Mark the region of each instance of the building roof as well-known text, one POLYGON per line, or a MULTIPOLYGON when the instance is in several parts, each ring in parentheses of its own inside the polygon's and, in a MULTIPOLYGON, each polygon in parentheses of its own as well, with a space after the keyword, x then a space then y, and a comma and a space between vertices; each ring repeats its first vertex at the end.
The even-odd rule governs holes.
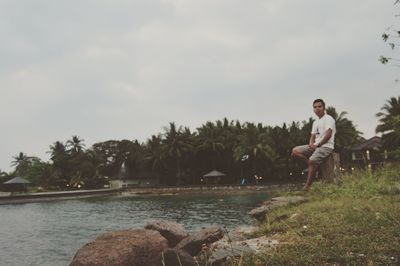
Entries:
POLYGON ((379 149, 382 147, 383 143, 382 138, 378 136, 375 136, 371 138, 366 140, 363 142, 354 146, 351 150, 354 151, 359 151, 373 149, 379 149))
POLYGON ((214 170, 204 175, 203 177, 220 177, 225 176, 227 175, 223 173, 216 170, 214 170))
POLYGON ((31 183, 31 182, 21 177, 16 177, 3 183, 4 184, 26 184, 31 183))

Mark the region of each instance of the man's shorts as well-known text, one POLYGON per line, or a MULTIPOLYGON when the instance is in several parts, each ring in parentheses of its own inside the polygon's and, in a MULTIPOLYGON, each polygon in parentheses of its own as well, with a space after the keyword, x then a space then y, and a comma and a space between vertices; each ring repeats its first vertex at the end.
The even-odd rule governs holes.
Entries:
POLYGON ((329 155, 333 153, 333 149, 325 147, 318 147, 313 153, 310 149, 309 151, 309 145, 303 145, 295 147, 295 149, 299 150, 301 153, 312 161, 319 165, 320 164, 322 163, 324 159, 328 157, 329 155))

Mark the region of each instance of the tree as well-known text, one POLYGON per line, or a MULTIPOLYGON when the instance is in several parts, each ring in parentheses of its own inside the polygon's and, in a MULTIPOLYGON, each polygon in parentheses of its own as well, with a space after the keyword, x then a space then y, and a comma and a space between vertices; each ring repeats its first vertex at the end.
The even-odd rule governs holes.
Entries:
POLYGON ((197 143, 197 148, 198 152, 204 152, 205 156, 211 159, 211 163, 213 168, 217 168, 218 155, 225 147, 223 143, 222 129, 217 127, 211 122, 208 122, 201 127, 197 129, 198 133, 196 137, 197 143))
POLYGON ((343 111, 343 112, 338 113, 335 108, 330 106, 326 110, 327 114, 331 115, 335 120, 336 127, 335 142, 335 151, 339 153, 342 164, 349 163, 351 162, 351 148, 356 144, 363 140, 362 136, 361 138, 362 132, 358 131, 352 121, 346 118, 347 112, 343 111))
POLYGON ((66 143, 67 148, 69 148, 69 151, 72 155, 73 154, 81 153, 84 149, 85 145, 83 142, 84 140, 79 138, 79 136, 75 135, 74 135, 70 141, 69 139, 66 143))
MULTIPOLYGON (((399 44, 398 40, 400 37, 400 30, 394 26, 389 26, 386 30, 381 36, 384 42, 387 43, 391 50, 395 50, 399 44)), ((382 56, 382 54, 378 60, 383 64, 389 64, 389 62, 394 62, 394 64, 392 65, 399 67, 400 65, 399 66, 400 59, 387 56, 382 56)), ((396 0, 394 4, 395 5, 399 4, 400 0, 396 0)), ((396 82, 398 82, 398 79, 396 79, 396 82)), ((398 16, 397 14, 396 17, 398 16)))
POLYGON ((33 163, 31 162, 36 158, 27 156, 25 153, 21 152, 20 153, 12 158, 14 159, 11 163, 12 166, 15 166, 15 173, 18 175, 25 176, 27 175, 29 166, 33 163))
POLYGON ((109 177, 109 178, 117 176, 121 166, 122 162, 118 161, 121 156, 119 154, 119 141, 114 140, 105 141, 93 144, 92 149, 99 161, 98 166, 99 174, 103 176, 109 177))
POLYGON ((171 122, 168 128, 164 128, 165 132, 163 141, 164 151, 163 150, 165 158, 170 158, 175 165, 176 175, 176 182, 179 186, 181 184, 182 172, 182 164, 185 158, 184 156, 190 154, 193 150, 192 135, 188 129, 183 130, 181 126, 177 128, 175 123, 171 122))
POLYGON ((145 151, 146 156, 145 159, 149 162, 151 170, 161 172, 164 167, 164 161, 163 163, 164 156, 162 146, 162 139, 160 135, 152 135, 150 139, 148 139, 148 140, 145 147, 146 153, 145 151))
POLYGON ((234 150, 234 157, 237 162, 240 162, 245 155, 249 156, 249 161, 250 165, 251 175, 254 175, 257 169, 257 161, 260 160, 264 162, 263 165, 267 162, 271 162, 275 161, 278 157, 276 152, 271 148, 271 140, 269 135, 267 131, 262 128, 258 127, 252 123, 246 123, 241 135, 238 136, 239 141, 238 146, 234 150))
POLYGON ((52 185, 64 187, 69 184, 72 173, 72 167, 70 157, 70 155, 67 150, 65 145, 61 141, 57 141, 49 146, 50 150, 48 153, 50 153, 50 158, 53 163, 52 166, 53 170, 52 172, 53 178, 52 185))
POLYGON ((400 97, 392 97, 388 100, 386 102, 382 108, 380 113, 379 111, 376 115, 379 119, 379 123, 376 129, 376 133, 382 133, 383 140, 386 147, 390 150, 394 150, 400 147, 400 97))

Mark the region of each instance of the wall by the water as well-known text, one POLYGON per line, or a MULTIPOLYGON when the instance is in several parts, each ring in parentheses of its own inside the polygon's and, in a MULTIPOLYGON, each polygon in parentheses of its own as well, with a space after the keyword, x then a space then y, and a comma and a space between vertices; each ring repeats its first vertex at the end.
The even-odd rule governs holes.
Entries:
POLYGON ((146 194, 171 194, 203 193, 223 193, 221 194, 230 193, 235 193, 244 192, 242 193, 251 192, 267 192, 279 190, 294 190, 299 188, 299 184, 286 184, 284 185, 218 185, 196 186, 190 186, 168 187, 146 187, 128 188, 123 190, 123 194, 141 195, 146 194))

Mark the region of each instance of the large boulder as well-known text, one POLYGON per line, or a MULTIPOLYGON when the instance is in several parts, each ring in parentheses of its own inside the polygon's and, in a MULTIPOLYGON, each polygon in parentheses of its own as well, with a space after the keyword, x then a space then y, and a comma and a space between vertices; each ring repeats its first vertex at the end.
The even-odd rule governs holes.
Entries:
POLYGON ((187 237, 177 244, 175 248, 178 249, 184 250, 190 254, 190 255, 194 256, 200 252, 203 244, 207 245, 217 241, 223 237, 224 235, 222 228, 218 226, 212 226, 208 228, 206 228, 187 237))
POLYGON ((182 225, 174 222, 162 221, 155 221, 145 226, 145 229, 149 229, 158 231, 164 237, 168 240, 170 248, 171 247, 173 247, 183 239, 189 235, 182 225))
POLYGON ((145 266, 161 265, 160 255, 164 249, 168 247, 168 242, 159 232, 152 230, 136 229, 106 233, 99 236, 94 240, 88 243, 78 250, 71 263, 70 266, 133 266, 138 266, 147 265, 145 266))

